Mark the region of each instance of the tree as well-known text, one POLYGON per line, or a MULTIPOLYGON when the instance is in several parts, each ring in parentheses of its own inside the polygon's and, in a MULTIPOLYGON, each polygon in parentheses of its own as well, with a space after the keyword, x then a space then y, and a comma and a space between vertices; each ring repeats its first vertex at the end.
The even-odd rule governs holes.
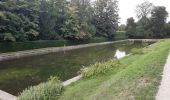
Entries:
POLYGON ((145 17, 143 17, 137 22, 136 33, 136 38, 152 38, 153 33, 152 33, 151 29, 150 22, 149 18, 145 17))
POLYGON ((86 34, 86 38, 89 38, 95 35, 96 31, 94 30, 96 30, 93 24, 92 23, 93 13, 93 9, 90 2, 92 0, 71 0, 71 6, 73 6, 77 7, 78 13, 78 17, 80 29, 81 33, 82 33, 86 34))
POLYGON ((134 38, 136 35, 136 25, 135 21, 133 17, 127 19, 126 32, 128 37, 130 38, 134 38))
POLYGON ((102 36, 110 38, 114 38, 114 34, 118 27, 118 22, 119 18, 118 11, 118 1, 116 0, 97 0, 94 5, 94 18, 93 22, 96 28, 96 32, 97 30, 96 35, 98 36, 102 36))
POLYGON ((126 27, 126 25, 125 24, 121 24, 118 28, 118 31, 125 31, 126 27))
POLYGON ((55 34, 55 26, 56 20, 55 16, 56 18, 56 13, 53 12, 53 11, 55 8, 55 4, 54 0, 47 1, 45 0, 41 0, 40 9, 40 16, 39 14, 40 18, 39 20, 40 24, 39 22, 40 30, 40 36, 38 36, 42 39, 51 39, 53 38, 52 34, 55 34))
POLYGON ((165 29, 168 36, 170 36, 170 22, 166 24, 165 29))
POLYGON ((78 16, 77 12, 78 13, 77 9, 78 8, 74 7, 71 6, 67 8, 67 15, 66 19, 68 19, 64 22, 64 26, 63 26, 62 30, 64 34, 63 33, 64 38, 71 40, 76 39, 82 38, 81 37, 81 35, 79 30, 80 28, 79 23, 78 16))
POLYGON ((97 0, 94 5, 91 4, 91 0, 0 0, 0 41, 30 41, 39 40, 70 39, 77 40, 81 39, 82 40, 91 38, 95 36, 102 36, 112 38, 114 38, 114 34, 117 29, 118 25, 118 4, 117 0, 97 0))
POLYGON ((158 38, 162 37, 166 35, 165 28, 166 20, 168 16, 168 12, 167 12, 165 7, 161 6, 157 6, 159 7, 155 7, 151 13, 151 20, 152 30, 154 37, 158 38))
POLYGON ((148 16, 151 12, 153 8, 153 4, 147 1, 143 2, 143 3, 136 6, 136 10, 137 18, 141 19, 143 17, 148 17, 148 16))
POLYGON ((33 5, 34 3, 37 4, 35 0, 31 0, 31 2, 29 2, 26 0, 21 0, 23 1, 17 0, 8 0, 4 1, 1 1, 0 5, 2 6, 0 8, 1 12, 0 17, 1 15, 0 22, 1 22, 0 25, 1 41, 23 41, 30 40, 30 35, 31 37, 35 37, 39 34, 38 29, 39 29, 38 24, 38 16, 37 11, 39 10, 35 7, 37 7, 37 5, 33 5))

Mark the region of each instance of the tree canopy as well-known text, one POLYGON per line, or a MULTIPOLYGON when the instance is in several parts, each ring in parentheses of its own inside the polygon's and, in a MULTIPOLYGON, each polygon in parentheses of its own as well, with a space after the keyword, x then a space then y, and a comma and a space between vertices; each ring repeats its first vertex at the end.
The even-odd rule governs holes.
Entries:
POLYGON ((114 32, 115 34, 118 24, 118 1, 114 0, 97 0, 92 4, 91 0, 69 0, 71 1, 65 0, 1 0, 0 3, 0 41, 22 41, 45 40, 53 40, 64 39, 75 40, 88 39, 97 36, 101 36, 105 37, 110 38, 114 37, 114 32))
POLYGON ((95 0, 94 11, 94 18, 93 22, 96 27, 97 32, 95 33, 99 36, 101 36, 113 38, 114 36, 114 34, 118 27, 118 22, 119 18, 118 11, 119 10, 118 7, 118 1, 116 0, 97 0, 96 2, 95 0))
POLYGON ((136 25, 135 21, 133 17, 127 19, 126 32, 129 38, 131 38, 135 37, 136 31, 136 25))
POLYGON ((165 28, 166 21, 168 16, 168 12, 167 12, 165 7, 161 6, 157 6, 159 7, 155 7, 151 13, 151 18, 152 30, 154 34, 154 37, 164 37, 166 35, 165 28))
POLYGON ((168 12, 167 12, 165 7, 161 6, 153 6, 153 4, 148 2, 144 2, 144 3, 137 5, 136 9, 138 21, 136 22, 135 23, 133 18, 131 18, 127 19, 127 24, 126 28, 127 34, 130 38, 162 38, 167 36, 168 34, 169 36, 169 28, 170 28, 168 23, 166 23, 167 18, 168 16, 168 12), (151 16, 148 16, 149 15, 151 16))
POLYGON ((148 17, 148 16, 151 12, 153 8, 153 4, 148 1, 143 2, 142 4, 138 4, 136 7, 136 10, 137 18, 139 18, 139 19, 143 17, 148 17))

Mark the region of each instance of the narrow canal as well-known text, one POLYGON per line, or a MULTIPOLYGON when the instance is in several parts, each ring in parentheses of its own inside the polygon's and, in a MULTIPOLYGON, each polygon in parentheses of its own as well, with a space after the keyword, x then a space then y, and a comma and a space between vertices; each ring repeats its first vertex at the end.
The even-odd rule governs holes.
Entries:
POLYGON ((10 93, 14 95, 18 95, 21 92, 26 88, 30 86, 36 85, 47 80, 50 76, 57 76, 63 81, 64 81, 78 75, 79 70, 84 66, 88 66, 89 64, 93 64, 96 62, 101 62, 106 61, 112 58, 120 58, 130 53, 130 51, 134 48, 141 48, 150 44, 146 43, 142 43, 138 42, 131 43, 127 42, 122 42, 120 43, 116 43, 110 44, 91 47, 73 50, 68 51, 64 52, 52 53, 44 55, 38 56, 28 57, 17 59, 5 61, 0 62, 0 90, 3 90, 10 93))

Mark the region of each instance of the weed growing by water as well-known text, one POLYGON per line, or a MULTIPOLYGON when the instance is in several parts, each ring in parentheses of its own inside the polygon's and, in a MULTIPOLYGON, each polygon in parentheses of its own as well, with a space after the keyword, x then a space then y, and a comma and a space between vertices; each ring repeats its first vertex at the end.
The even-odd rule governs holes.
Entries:
POLYGON ((38 86, 34 86, 27 89, 22 92, 19 97, 18 100, 57 100, 62 92, 63 90, 63 86, 60 80, 56 77, 51 77, 48 82, 39 84, 38 86))
POLYGON ((103 63, 96 63, 92 65, 91 65, 88 67, 84 68, 81 70, 81 74, 82 74, 84 78, 86 78, 94 76, 101 74, 103 74, 112 69, 112 68, 120 65, 120 62, 118 60, 112 59, 114 60, 111 60, 106 63, 107 62, 103 63))

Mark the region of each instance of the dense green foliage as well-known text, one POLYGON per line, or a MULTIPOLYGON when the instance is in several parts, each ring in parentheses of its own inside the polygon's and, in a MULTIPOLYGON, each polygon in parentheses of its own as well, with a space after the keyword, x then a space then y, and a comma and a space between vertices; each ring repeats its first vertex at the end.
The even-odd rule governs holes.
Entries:
MULTIPOLYGON (((114 67, 109 71, 104 74, 99 74, 98 76, 82 79, 79 81, 70 86, 68 86, 60 97, 60 100, 71 100, 69 99, 78 100, 154 100, 161 80, 161 78, 163 67, 166 61, 167 55, 169 54, 170 46, 169 48, 170 42, 170 40, 161 40, 163 41, 154 44, 148 47, 143 49, 143 54, 137 54, 131 55, 120 60, 120 65, 114 67)), ((105 62, 105 64, 114 66, 114 62, 107 61, 109 62, 105 62)))
POLYGON ((115 0, 96 0, 94 3, 95 6, 92 6, 92 4, 91 0, 73 0, 69 1, 65 0, 1 0, 0 3, 0 41, 22 41, 45 40, 57 40, 61 39, 74 40, 82 40, 92 38, 96 36, 101 36, 109 38, 113 38, 117 28, 118 22, 118 2, 115 0), (100 19, 102 18, 99 16, 103 16, 104 19, 100 19))
POLYGON ((127 39, 128 38, 126 32, 127 31, 117 31, 114 38, 116 40, 120 40, 127 39))
POLYGON ((148 2, 144 2, 144 3, 137 5, 136 12, 137 13, 138 21, 136 22, 131 18, 127 19, 127 24, 126 28, 127 34, 129 38, 164 38, 169 34, 168 32, 169 28, 168 23, 166 26, 166 20, 168 16, 168 12, 167 12, 165 7, 161 6, 153 6, 153 4, 148 2))
POLYGON ((170 22, 168 23, 167 23, 165 27, 167 35, 170 36, 170 22))
POLYGON ((151 28, 153 32, 154 37, 164 37, 166 34, 165 26, 167 17, 168 17, 168 12, 167 12, 165 7, 159 6, 157 7, 155 7, 151 13, 152 17, 151 15, 151 22, 152 28, 151 28))
POLYGON ((132 16, 131 18, 129 18, 127 19, 126 32, 129 38, 131 38, 135 37, 136 31, 136 24, 134 19, 133 18, 132 16))
POLYGON ((149 18, 145 17, 142 17, 137 23, 136 32, 135 37, 138 38, 148 38, 152 37, 153 33, 151 29, 150 21, 149 18))
POLYGON ((118 11, 118 1, 114 0, 97 0, 94 5, 94 19, 93 23, 94 23, 96 27, 96 32, 97 30, 96 34, 99 36, 102 36, 112 38, 114 38, 114 32, 115 34, 117 27, 118 29, 118 18, 119 20, 118 11))
POLYGON ((118 31, 125 31, 126 27, 126 25, 125 24, 121 24, 120 26, 119 24, 118 31))
POLYGON ((96 76, 102 73, 104 73, 102 74, 106 73, 113 68, 117 66, 119 66, 119 61, 114 59, 112 60, 111 60, 106 63, 98 63, 88 66, 90 67, 84 68, 81 70, 81 74, 82 74, 84 78, 87 78, 96 76))
POLYGON ((18 100, 57 100, 63 90, 63 86, 61 82, 57 79, 59 78, 53 77, 51 77, 48 82, 39 84, 38 86, 31 87, 28 89, 24 90, 18 98, 18 100))

